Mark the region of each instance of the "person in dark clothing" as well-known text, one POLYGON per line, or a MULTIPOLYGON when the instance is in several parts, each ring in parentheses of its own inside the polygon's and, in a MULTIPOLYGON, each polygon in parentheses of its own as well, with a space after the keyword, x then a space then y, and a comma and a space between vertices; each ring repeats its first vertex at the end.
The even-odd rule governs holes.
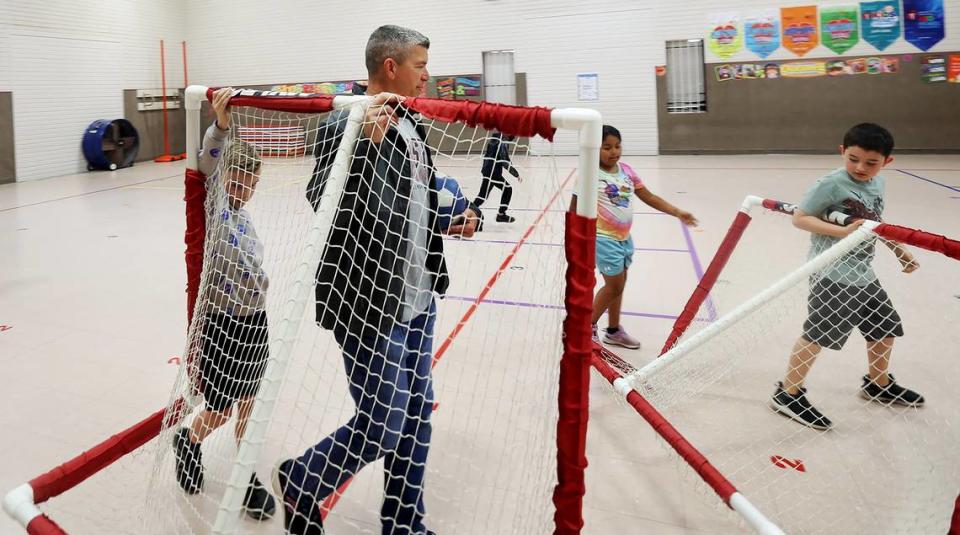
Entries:
POLYGON ((500 207, 496 218, 496 222, 512 223, 516 219, 506 213, 512 198, 513 189, 502 174, 505 170, 515 177, 518 181, 522 180, 517 170, 512 164, 510 157, 510 146, 516 139, 512 136, 506 136, 496 130, 490 137, 485 147, 481 171, 482 181, 480 191, 474 202, 477 207, 482 206, 493 188, 501 188, 500 207))
MULTIPOLYGON (((449 283, 441 234, 473 236, 481 214, 478 208, 470 205, 461 221, 442 232, 437 217, 438 199, 434 164, 420 117, 401 106, 404 98, 419 95, 429 76, 426 68, 429 39, 414 30, 390 25, 376 29, 365 47, 370 99, 346 174, 316 275, 316 320, 321 329, 330 330, 341 350, 349 388, 357 410, 346 423, 295 458, 280 460, 273 472, 274 491, 283 498, 286 533, 302 535, 324 534, 320 505, 369 463, 384 459, 384 498, 379 518, 383 534, 425 534, 424 482, 434 400, 432 376, 432 341, 436 312, 435 298, 443 296, 449 283)), ((347 133, 350 110, 332 112, 317 134, 316 165, 305 195, 315 211, 320 209, 337 157, 337 150, 347 133)))

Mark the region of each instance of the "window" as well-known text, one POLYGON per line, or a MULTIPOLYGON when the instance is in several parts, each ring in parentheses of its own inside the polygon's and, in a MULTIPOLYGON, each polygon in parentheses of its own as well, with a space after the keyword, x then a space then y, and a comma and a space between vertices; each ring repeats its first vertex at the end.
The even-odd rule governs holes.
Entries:
POLYGON ((666 42, 666 51, 667 67, 666 71, 667 93, 667 113, 701 113, 707 111, 704 78, 704 52, 702 39, 690 39, 688 40, 671 40, 666 42))

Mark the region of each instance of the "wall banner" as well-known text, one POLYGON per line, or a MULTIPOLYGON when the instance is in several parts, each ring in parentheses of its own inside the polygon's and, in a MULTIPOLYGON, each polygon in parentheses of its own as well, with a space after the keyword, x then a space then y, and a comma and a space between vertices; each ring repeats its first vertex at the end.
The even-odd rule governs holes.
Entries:
POLYGON ((782 43, 784 47, 799 56, 803 56, 819 44, 818 33, 817 6, 800 6, 798 7, 781 8, 782 43))
POLYGON ((780 47, 780 19, 774 10, 755 14, 746 18, 744 22, 744 33, 747 49, 764 59, 780 47))
POLYGON ((901 13, 898 0, 882 0, 876 1, 860 2, 861 20, 861 29, 864 41, 869 43, 880 51, 884 50, 901 36, 901 13))

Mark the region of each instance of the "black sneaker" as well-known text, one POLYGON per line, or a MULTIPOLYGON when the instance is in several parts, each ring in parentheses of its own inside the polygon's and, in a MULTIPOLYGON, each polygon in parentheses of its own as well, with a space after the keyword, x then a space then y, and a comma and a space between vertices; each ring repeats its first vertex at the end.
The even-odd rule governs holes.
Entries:
POLYGON ((771 409, 809 427, 820 430, 827 430, 832 426, 832 422, 811 405, 805 397, 806 389, 802 387, 797 395, 791 395, 783 389, 782 382, 778 382, 776 390, 771 400, 771 409))
POLYGON ((897 384, 892 373, 889 377, 890 383, 884 387, 882 387, 873 382, 865 375, 862 379, 863 383, 860 392, 861 397, 865 399, 887 405, 897 404, 909 407, 922 407, 925 402, 923 396, 916 392, 901 386, 897 384))
POLYGON ((196 494, 201 491, 203 484, 203 472, 201 446, 190 441, 189 429, 185 427, 178 430, 173 437, 173 447, 176 458, 176 469, 177 481, 186 494, 196 494))
POLYGON ((274 515, 276 508, 274 498, 266 489, 258 479, 255 474, 252 474, 243 502, 247 515, 255 520, 262 521, 269 519, 274 515))
POLYGON ((498 213, 496 217, 496 221, 498 222, 505 223, 511 223, 515 222, 515 218, 505 213, 498 213))
POLYGON ((289 535, 324 535, 323 522, 319 507, 311 498, 308 504, 301 504, 299 498, 291 497, 285 492, 288 484, 289 472, 294 462, 293 458, 278 462, 275 466, 272 475, 272 484, 275 494, 283 499, 284 519, 284 530, 289 535), (302 512, 305 508, 309 512, 302 512))

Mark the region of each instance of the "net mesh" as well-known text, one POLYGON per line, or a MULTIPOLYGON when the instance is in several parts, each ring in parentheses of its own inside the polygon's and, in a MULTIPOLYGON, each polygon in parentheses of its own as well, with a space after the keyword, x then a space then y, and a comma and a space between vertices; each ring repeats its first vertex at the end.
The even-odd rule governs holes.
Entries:
MULTIPOLYGON (((774 273, 763 259, 776 255, 803 264, 810 237, 791 228, 788 216, 760 212, 746 232, 710 296, 723 313, 715 325, 693 322, 690 330, 656 368, 645 368, 630 376, 633 385, 752 502, 788 533, 942 533, 948 530, 958 489, 958 463, 954 454, 960 420, 955 409, 960 398, 952 383, 960 374, 960 366, 949 355, 960 337, 945 321, 960 312, 960 300, 943 287, 957 287, 957 262, 938 254, 911 249, 920 268, 906 275, 902 246, 889 248, 872 234, 837 259, 810 273, 774 273), (806 427, 771 410, 778 381, 797 382, 817 343, 823 349, 803 384, 808 388, 806 399, 833 424, 828 432, 806 427), (888 365, 897 383, 924 395, 925 405, 916 406, 909 394, 902 394, 897 403, 879 403, 887 393, 863 381, 870 370, 881 373, 888 365), (778 284, 785 291, 740 314, 737 306, 778 284), (867 339, 878 341, 868 365, 867 339)), ((780 410, 823 426, 814 413, 781 397, 780 410)), ((730 513, 731 528, 739 521, 730 513)), ((706 316, 705 303, 699 315, 706 316)))
POLYGON ((449 533, 527 533, 548 531, 553 524, 550 496, 555 484, 558 363, 562 354, 564 186, 572 185, 573 165, 562 170, 544 141, 533 152, 526 137, 493 149, 494 131, 399 113, 379 144, 369 142, 372 120, 348 116, 352 107, 328 113, 292 113, 233 106, 230 131, 207 130, 199 167, 207 174, 206 237, 200 288, 181 369, 169 400, 193 400, 182 420, 166 427, 155 441, 84 483, 104 497, 103 507, 72 503, 68 495, 53 501, 48 511, 66 528, 138 533, 208 533, 215 527, 243 533, 276 533, 284 520, 279 500, 274 518, 257 521, 248 499, 248 479, 237 480, 236 473, 251 470, 269 493, 276 462, 293 459, 280 470, 289 482, 285 495, 301 511, 323 511, 327 532, 379 533, 382 526, 449 533), (442 233, 435 213, 475 198, 485 177, 494 182, 485 211, 484 230, 471 239, 442 233), (514 189, 512 226, 495 222, 497 192, 509 183, 514 189), (436 178, 455 177, 465 198, 434 194, 436 178), (276 133, 292 134, 306 148, 278 149, 276 133), (436 297, 447 281, 434 276, 444 255, 449 279, 445 300, 436 297), (338 191, 336 181, 339 151, 347 172, 338 191), (505 172, 484 173, 485 164, 517 172, 522 182, 505 172), (326 303, 323 329, 318 324, 317 299, 326 303), (238 436, 242 436, 250 458, 238 458, 238 436), (227 524, 217 524, 218 509, 228 507, 227 524), (529 240, 557 246, 522 247, 529 240), (266 402, 252 411, 257 392, 266 402), (351 127, 361 140, 350 143, 351 127))

